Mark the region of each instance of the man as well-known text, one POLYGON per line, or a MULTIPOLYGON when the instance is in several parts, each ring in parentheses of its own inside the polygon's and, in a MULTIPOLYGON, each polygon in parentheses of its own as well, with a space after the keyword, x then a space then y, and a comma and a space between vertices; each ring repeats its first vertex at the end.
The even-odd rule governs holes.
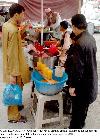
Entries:
MULTIPOLYGON (((24 55, 23 53, 21 40, 21 36, 24 32, 25 31, 20 31, 18 30, 21 22, 23 20, 24 16, 24 7, 16 3, 14 5, 13 3, 9 10, 10 18, 5 24, 4 22, 3 29, 3 48, 3 78, 5 83, 18 84, 22 88, 25 83, 29 82, 30 75, 28 66, 27 65, 25 61, 24 55)), ((13 123, 20 122, 26 122, 26 118, 23 116, 21 116, 18 110, 18 106, 8 106, 8 121, 13 123)))
POLYGON ((81 129, 84 127, 88 109, 89 105, 95 101, 97 96, 98 82, 97 70, 96 53, 97 50, 96 45, 95 39, 86 31, 87 25, 85 17, 81 14, 76 14, 78 15, 73 16, 71 20, 72 24, 72 29, 76 37, 74 39, 76 40, 72 48, 71 46, 68 52, 66 63, 65 62, 66 71, 68 74, 69 78, 68 82, 69 86, 69 92, 72 98, 72 117, 69 128, 72 129, 81 129))
POLYGON ((57 66, 60 64, 61 66, 65 66, 64 65, 65 62, 67 57, 66 52, 68 50, 70 46, 70 37, 68 32, 67 31, 68 27, 68 23, 65 19, 64 21, 60 22, 60 32, 62 33, 62 37, 60 41, 58 42, 57 47, 58 45, 59 55, 56 60, 54 65, 57 66))
POLYGON ((59 48, 61 48, 60 52, 61 50, 59 59, 61 62, 62 67, 63 66, 66 60, 67 55, 66 57, 66 51, 69 49, 70 45, 70 37, 68 31, 67 33, 68 23, 65 19, 64 21, 60 22, 60 31, 62 32, 62 36, 61 43, 60 42, 61 47, 59 48))
POLYGON ((46 17, 45 18, 44 27, 47 28, 51 28, 49 29, 54 31, 53 36, 54 37, 57 39, 60 39, 61 38, 60 29, 60 23, 62 20, 61 19, 61 15, 60 17, 59 13, 53 11, 49 8, 47 9, 45 9, 46 17))

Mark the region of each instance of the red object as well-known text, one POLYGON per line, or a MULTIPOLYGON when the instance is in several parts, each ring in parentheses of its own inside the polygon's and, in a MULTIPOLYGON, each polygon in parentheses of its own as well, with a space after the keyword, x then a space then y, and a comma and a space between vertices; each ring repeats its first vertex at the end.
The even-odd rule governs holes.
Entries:
POLYGON ((35 48, 39 51, 42 52, 43 50, 43 46, 39 45, 35 48))
POLYGON ((32 29, 32 25, 29 25, 29 29, 32 29))
POLYGON ((44 41, 44 45, 47 46, 49 46, 53 44, 54 45, 58 44, 57 43, 57 41, 44 41))
POLYGON ((48 50, 48 52, 52 55, 57 55, 58 53, 58 48, 56 47, 57 46, 52 44, 48 50))
POLYGON ((43 51, 43 47, 42 44, 41 46, 39 42, 35 42, 35 46, 36 50, 42 52, 43 51))
POLYGON ((36 45, 40 44, 37 40, 34 44, 36 45))

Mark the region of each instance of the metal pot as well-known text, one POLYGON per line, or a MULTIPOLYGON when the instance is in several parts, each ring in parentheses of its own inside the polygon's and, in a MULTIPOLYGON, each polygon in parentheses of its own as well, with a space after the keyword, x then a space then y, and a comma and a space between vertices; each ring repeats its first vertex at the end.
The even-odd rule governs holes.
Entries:
POLYGON ((53 69, 54 67, 55 60, 58 58, 55 56, 51 56, 53 57, 44 58, 43 61, 50 69, 53 69))

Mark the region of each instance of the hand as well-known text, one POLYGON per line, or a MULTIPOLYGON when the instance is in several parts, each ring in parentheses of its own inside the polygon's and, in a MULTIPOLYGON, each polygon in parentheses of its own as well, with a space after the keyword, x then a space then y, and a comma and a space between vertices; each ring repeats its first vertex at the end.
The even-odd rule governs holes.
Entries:
POLYGON ((70 95, 72 96, 76 96, 75 92, 75 88, 71 88, 70 86, 69 91, 70 95))
POLYGON ((58 50, 61 51, 61 47, 58 47, 58 50))
POLYGON ((60 45, 61 46, 60 40, 59 42, 58 40, 56 45, 59 49, 59 46, 61 49, 60 45))
POLYGON ((16 76, 10 76, 10 84, 16 84, 16 76))

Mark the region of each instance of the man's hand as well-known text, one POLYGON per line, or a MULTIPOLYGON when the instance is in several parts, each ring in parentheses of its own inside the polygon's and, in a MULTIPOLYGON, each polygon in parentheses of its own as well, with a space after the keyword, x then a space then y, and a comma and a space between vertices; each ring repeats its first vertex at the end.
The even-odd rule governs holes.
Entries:
POLYGON ((16 84, 16 76, 10 76, 10 84, 16 84))
POLYGON ((75 88, 71 88, 70 86, 69 91, 70 95, 72 96, 76 96, 75 92, 75 88))

